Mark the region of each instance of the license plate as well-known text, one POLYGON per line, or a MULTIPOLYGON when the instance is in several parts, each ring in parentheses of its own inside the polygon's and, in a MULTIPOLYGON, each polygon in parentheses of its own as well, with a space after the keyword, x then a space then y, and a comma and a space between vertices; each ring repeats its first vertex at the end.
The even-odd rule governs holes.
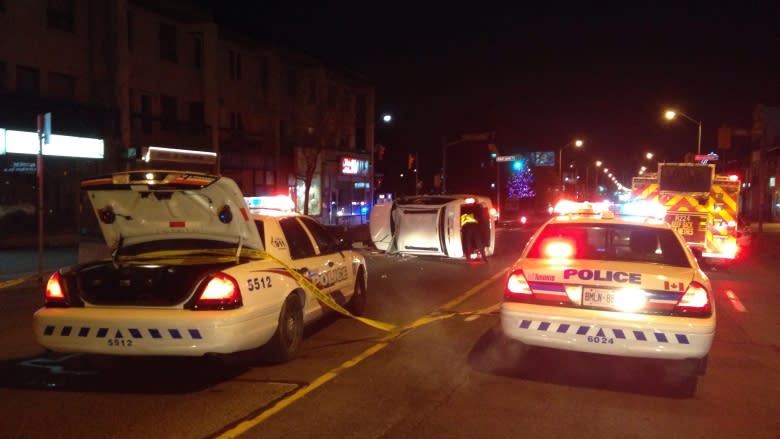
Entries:
POLYGON ((596 288, 586 287, 583 288, 582 301, 582 306, 605 307, 613 307, 615 302, 615 295, 613 290, 596 288))

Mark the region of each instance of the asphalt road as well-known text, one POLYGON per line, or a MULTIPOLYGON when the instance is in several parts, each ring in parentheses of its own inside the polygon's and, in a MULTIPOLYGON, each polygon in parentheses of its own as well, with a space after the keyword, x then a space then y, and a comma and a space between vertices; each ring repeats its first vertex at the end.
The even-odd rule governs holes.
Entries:
POLYGON ((193 359, 141 359, 46 354, 33 343, 29 317, 42 300, 34 287, 0 291, 0 437, 166 437, 189 438, 214 437, 442 437, 780 437, 780 319, 779 283, 780 234, 768 234, 746 261, 728 270, 710 271, 718 308, 718 327, 707 374, 699 379, 692 397, 678 391, 674 377, 654 363, 539 350, 526 351, 499 338, 496 305, 500 299, 502 274, 519 252, 528 235, 528 230, 501 230, 497 255, 487 264, 470 265, 462 261, 393 256, 369 252, 369 317, 406 326, 407 330, 392 336, 347 318, 332 317, 308 329, 301 357, 285 365, 270 365, 256 359, 237 357, 227 364, 193 359))

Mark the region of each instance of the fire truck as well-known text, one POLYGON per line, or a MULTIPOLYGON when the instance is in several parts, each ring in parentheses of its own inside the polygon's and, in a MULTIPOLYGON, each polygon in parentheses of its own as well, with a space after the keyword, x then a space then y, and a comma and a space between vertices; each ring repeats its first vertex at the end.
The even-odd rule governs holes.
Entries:
POLYGON ((740 212, 740 181, 737 175, 716 175, 714 164, 687 163, 660 163, 656 173, 649 173, 632 179, 632 199, 659 202, 666 210, 666 219, 682 236, 697 256, 707 258, 711 261, 726 261, 735 259, 739 250, 737 243, 738 219, 740 212))

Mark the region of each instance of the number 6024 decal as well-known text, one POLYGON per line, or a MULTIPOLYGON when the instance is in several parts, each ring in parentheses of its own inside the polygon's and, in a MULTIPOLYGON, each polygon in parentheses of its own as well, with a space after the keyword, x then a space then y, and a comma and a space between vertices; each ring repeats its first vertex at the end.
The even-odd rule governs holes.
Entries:
POLYGON ((265 276, 263 277, 258 277, 247 279, 248 289, 250 291, 268 288, 271 288, 272 284, 270 276, 265 276))

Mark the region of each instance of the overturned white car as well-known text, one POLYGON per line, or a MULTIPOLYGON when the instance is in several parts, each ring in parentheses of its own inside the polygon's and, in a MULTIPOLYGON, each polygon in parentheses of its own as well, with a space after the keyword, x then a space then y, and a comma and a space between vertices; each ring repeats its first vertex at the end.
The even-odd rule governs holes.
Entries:
POLYGON ((392 202, 376 205, 371 212, 369 227, 372 240, 377 249, 391 253, 444 256, 454 258, 467 258, 467 251, 461 238, 461 214, 472 213, 477 220, 482 241, 485 246, 485 256, 494 254, 495 244, 496 212, 489 197, 474 195, 459 195, 426 195, 403 197, 392 202))

